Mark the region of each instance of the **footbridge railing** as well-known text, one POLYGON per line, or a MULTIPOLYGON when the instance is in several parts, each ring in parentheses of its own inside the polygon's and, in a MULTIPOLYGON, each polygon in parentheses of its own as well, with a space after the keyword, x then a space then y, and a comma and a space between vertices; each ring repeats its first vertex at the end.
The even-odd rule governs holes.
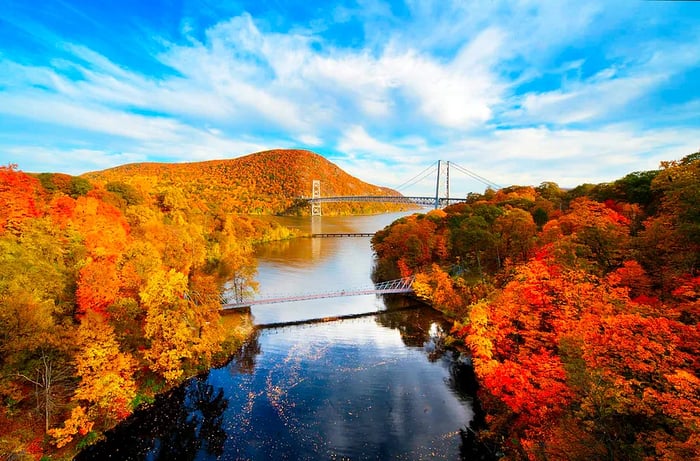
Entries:
POLYGON ((283 295, 272 295, 254 299, 231 302, 224 302, 221 309, 228 310, 256 305, 282 303, 306 300, 375 294, 392 294, 413 293, 412 285, 414 281, 415 277, 408 277, 379 283, 372 286, 349 289, 337 289, 324 292, 283 295))

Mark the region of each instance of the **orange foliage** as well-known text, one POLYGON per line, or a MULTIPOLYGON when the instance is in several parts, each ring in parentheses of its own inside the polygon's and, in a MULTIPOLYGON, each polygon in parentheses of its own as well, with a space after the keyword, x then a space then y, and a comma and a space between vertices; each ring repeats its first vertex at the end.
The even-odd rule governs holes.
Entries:
POLYGON ((96 256, 107 256, 120 254, 125 248, 130 230, 128 223, 118 209, 92 197, 79 197, 76 201, 75 207, 73 211, 72 222, 78 228, 85 239, 85 243, 89 251, 96 256))
POLYGON ((447 255, 447 230, 435 223, 442 221, 440 215, 430 214, 426 217, 419 215, 414 215, 403 218, 384 230, 377 232, 373 238, 372 243, 375 250, 381 257, 383 262, 392 265, 397 265, 402 276, 410 275, 417 269, 430 267, 433 261, 443 260, 447 255))
POLYGON ((63 427, 50 429, 48 434, 54 438, 54 442, 59 449, 72 441, 76 435, 86 435, 94 427, 94 422, 90 420, 82 406, 75 406, 72 411, 70 418, 65 421, 63 427))
POLYGON ((101 258, 97 259, 89 259, 79 273, 76 294, 77 305, 79 314, 84 314, 91 310, 105 314, 106 308, 116 300, 120 287, 120 282, 117 272, 117 267, 113 258, 101 258))
POLYGON ((50 205, 49 213, 54 222, 58 223, 61 227, 65 227, 71 220, 74 215, 76 206, 76 201, 70 197, 65 195, 57 195, 51 200, 50 205))
MULTIPOLYGON (((683 453, 695 450, 694 439, 683 431, 700 423, 700 381, 694 356, 698 347, 687 348, 686 344, 696 344, 697 330, 663 316, 646 317, 636 312, 627 290, 609 285, 607 281, 581 271, 563 270, 553 265, 551 260, 533 260, 518 268, 514 277, 492 303, 476 305, 470 313, 471 326, 465 341, 473 351, 475 370, 489 394, 486 404, 492 399, 504 404, 510 417, 491 419, 493 431, 505 430, 519 436, 519 442, 509 448, 537 460, 540 449, 551 457, 562 456, 556 452, 565 449, 572 432, 559 425, 564 421, 578 420, 579 430, 587 432, 576 437, 600 440, 603 445, 590 446, 588 455, 609 450, 624 452, 626 418, 666 418, 676 429, 673 437, 662 430, 654 430, 648 437, 664 440, 667 448, 679 443, 683 453), (600 438, 608 430, 607 439, 600 438)), ((632 264, 627 264, 623 273, 632 274, 638 279, 644 275, 632 264)), ((650 453, 653 447, 640 443, 650 453)), ((585 447, 576 447, 578 451, 586 452, 585 447)))
POLYGON ((373 241, 380 275, 390 274, 392 263, 404 272, 415 272, 415 294, 449 313, 446 301, 457 295, 469 311, 467 321, 456 321, 453 331, 470 348, 475 371, 482 387, 481 401, 488 414, 482 435, 500 444, 508 459, 700 459, 700 276, 700 216, 697 205, 700 198, 700 152, 676 162, 665 162, 659 174, 648 172, 629 176, 613 185, 587 186, 571 190, 569 209, 561 208, 568 194, 553 183, 544 183, 536 189, 516 186, 469 197, 466 203, 445 208, 445 217, 401 219, 376 235, 373 241), (447 257, 434 253, 431 236, 421 232, 422 221, 431 221, 431 233, 447 236, 447 257), (473 286, 488 286, 489 282, 497 287, 475 299, 473 286), (609 196, 635 196, 640 200, 630 205, 609 196), (447 268, 463 277, 446 277, 447 268), (603 196, 604 204, 593 200, 593 195, 603 196))
POLYGON ((43 198, 43 189, 37 179, 17 170, 15 165, 0 166, 0 232, 9 227, 14 227, 22 220, 40 216, 41 212, 39 204, 43 198))
MULTIPOLYGON (((131 164, 85 175, 91 180, 103 183, 119 181, 136 186, 146 181, 155 189, 163 192, 173 184, 190 203, 196 197, 201 209, 214 209, 220 213, 242 213, 263 214, 296 213, 309 214, 310 207, 299 208, 298 198, 311 196, 312 180, 321 180, 322 196, 347 195, 399 195, 393 190, 371 185, 349 175, 321 156, 308 151, 279 149, 261 152, 232 159, 180 164, 152 163, 131 164)), ((398 208, 381 204, 324 204, 324 214, 348 213, 352 211, 384 211, 398 208)), ((160 202, 167 212, 170 207, 166 192, 160 202)))

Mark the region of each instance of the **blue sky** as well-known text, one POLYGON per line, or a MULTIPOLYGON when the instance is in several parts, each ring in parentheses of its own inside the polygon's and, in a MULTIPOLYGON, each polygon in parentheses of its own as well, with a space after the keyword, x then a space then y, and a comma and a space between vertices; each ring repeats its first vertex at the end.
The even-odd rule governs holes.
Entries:
MULTIPOLYGON (((438 159, 452 161, 501 185, 556 182, 564 187, 615 180, 629 172, 657 168, 660 161, 678 159, 700 149, 700 2, 648 1, 555 1, 499 0, 390 2, 369 0, 316 2, 183 0, 59 1, 4 0, 0 16, 0 164, 17 163, 22 171, 55 171, 77 174, 130 162, 153 161, 178 162, 239 157, 252 152, 274 148, 306 148, 319 153, 361 179, 386 186, 398 186, 438 159)), ((455 172, 451 179, 452 195, 485 189, 483 185, 455 172)), ((405 193, 427 193, 435 187, 428 180, 405 193)))

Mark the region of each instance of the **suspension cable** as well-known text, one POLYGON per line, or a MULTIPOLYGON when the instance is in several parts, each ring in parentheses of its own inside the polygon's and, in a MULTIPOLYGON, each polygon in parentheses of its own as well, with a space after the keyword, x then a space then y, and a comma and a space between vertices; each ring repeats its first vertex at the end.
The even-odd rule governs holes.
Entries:
POLYGON ((496 189, 501 189, 501 186, 461 166, 453 162, 449 163, 459 171, 465 174, 487 186, 492 187, 496 189))
POLYGON ((398 191, 409 187, 426 178, 428 175, 433 173, 438 162, 434 162, 425 169, 410 179, 406 181, 400 185, 394 188, 394 189, 398 191))

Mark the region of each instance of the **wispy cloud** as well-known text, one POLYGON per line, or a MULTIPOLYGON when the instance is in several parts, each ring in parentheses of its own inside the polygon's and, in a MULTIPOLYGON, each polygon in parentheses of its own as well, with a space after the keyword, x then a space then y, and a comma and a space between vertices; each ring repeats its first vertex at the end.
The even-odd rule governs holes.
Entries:
POLYGON ((677 158, 698 148, 700 89, 694 82, 700 74, 700 44, 699 11, 682 5, 622 3, 614 8, 605 2, 424 2, 361 1, 358 8, 337 4, 288 18, 278 10, 237 5, 190 8, 166 29, 146 15, 132 21, 119 10, 97 11, 65 10, 96 31, 96 24, 139 33, 123 38, 130 48, 119 55, 110 36, 85 38, 45 14, 30 18, 10 5, 4 45, 0 45, 0 123, 0 162, 18 162, 23 169, 80 172, 140 159, 181 161, 233 157, 268 148, 301 146, 316 149, 364 180, 391 186, 399 184, 439 158, 455 161, 501 184, 558 181, 565 185, 610 180, 632 170, 656 167, 659 160, 677 158))

